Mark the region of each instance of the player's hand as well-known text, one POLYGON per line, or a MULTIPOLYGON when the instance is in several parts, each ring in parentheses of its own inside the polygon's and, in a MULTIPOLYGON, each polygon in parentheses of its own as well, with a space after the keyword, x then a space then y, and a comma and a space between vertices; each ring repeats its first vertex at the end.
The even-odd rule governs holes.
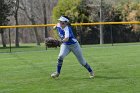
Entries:
POLYGON ((57 26, 55 26, 57 25, 53 26, 53 29, 56 29, 57 26))

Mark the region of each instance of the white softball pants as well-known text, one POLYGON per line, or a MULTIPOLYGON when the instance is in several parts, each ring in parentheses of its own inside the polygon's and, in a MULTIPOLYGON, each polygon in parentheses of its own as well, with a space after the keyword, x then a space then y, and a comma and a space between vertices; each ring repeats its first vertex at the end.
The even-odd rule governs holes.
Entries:
POLYGON ((58 58, 58 60, 63 60, 72 50, 73 53, 76 57, 79 63, 83 66, 87 65, 86 64, 86 62, 84 58, 82 53, 81 48, 78 42, 77 43, 70 45, 61 44, 60 51, 58 58))

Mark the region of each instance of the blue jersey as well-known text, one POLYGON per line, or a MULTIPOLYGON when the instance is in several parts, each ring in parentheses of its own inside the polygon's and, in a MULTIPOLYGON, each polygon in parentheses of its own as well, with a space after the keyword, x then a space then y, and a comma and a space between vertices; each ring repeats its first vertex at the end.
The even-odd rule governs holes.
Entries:
POLYGON ((66 42, 63 43, 67 45, 75 44, 77 41, 75 37, 74 36, 73 31, 72 33, 72 28, 69 26, 64 27, 66 28, 62 28, 59 23, 58 23, 56 27, 57 30, 60 38, 63 40, 64 38, 68 38, 70 39, 66 42))

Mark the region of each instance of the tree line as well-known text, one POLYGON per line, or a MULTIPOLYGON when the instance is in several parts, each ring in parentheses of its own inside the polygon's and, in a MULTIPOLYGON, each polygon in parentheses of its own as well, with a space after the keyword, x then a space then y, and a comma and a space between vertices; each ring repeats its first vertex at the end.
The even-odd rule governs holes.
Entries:
MULTIPOLYGON (((136 21, 140 21, 140 4, 138 0, 133 1, 127 0, 122 1, 122 0, 1 0, 0 5, 0 24, 1 26, 6 25, 16 25, 33 24, 31 25, 40 24, 45 24, 56 23, 58 18, 62 15, 65 15, 70 17, 71 21, 71 23, 92 22, 99 22, 100 20, 100 12, 102 12, 102 20, 103 22, 107 22, 136 21), (102 6, 100 2, 100 1, 102 1, 102 6), (99 11, 101 7, 102 11, 99 11)), ((122 24, 124 25, 102 25, 103 33, 103 37, 104 43, 119 42, 138 42, 140 37, 140 26, 136 24, 134 25, 128 25, 122 24)), ((20 28, 10 29, 10 30, 12 37, 12 43, 15 43, 15 46, 18 47, 20 46, 20 43, 35 43, 40 46, 40 43, 44 42, 44 38, 51 36, 55 38, 57 38, 56 33, 49 27, 45 27, 43 28, 20 28)), ((100 29, 99 25, 95 25, 97 26, 79 26, 73 27, 75 35, 82 44, 92 44, 99 43, 100 37, 100 29)), ((9 43, 8 38, 8 33, 7 29, 0 29, 1 39, 0 38, 0 42, 5 48, 7 43, 9 43)))
MULTIPOLYGON (((1 26, 6 25, 28 25, 33 24, 31 25, 40 24, 47 24, 52 23, 51 18, 53 8, 57 3, 58 0, 1 0, 0 5, 0 12, 1 10, 0 18, 3 18, 3 20, 0 19, 0 24, 1 26), (6 7, 1 7, 4 6, 6 7), (6 21, 7 23, 4 22, 6 21)), ((21 46, 20 45, 20 43, 34 43, 34 41, 37 45, 41 45, 39 44, 44 41, 44 39, 47 35, 47 31, 51 30, 50 29, 49 27, 47 28, 20 28, 10 29, 11 35, 11 42, 16 44, 14 45, 17 47, 21 46)), ((0 33, 1 34, 0 43, 4 46, 2 47, 6 47, 6 43, 9 43, 8 31, 7 30, 9 29, 0 29, 1 30, 0 33)))
MULTIPOLYGON (((140 4, 138 0, 132 1, 128 0, 120 1, 122 0, 67 0, 67 2, 63 2, 63 0, 59 0, 58 4, 57 5, 54 9, 53 14, 53 19, 55 20, 61 15, 66 15, 70 17, 72 23, 80 23, 80 22, 84 23, 99 22, 100 20, 100 13, 101 11, 102 13, 102 22, 119 22, 126 21, 124 22, 135 21, 140 21, 140 4), (102 5, 101 6, 101 1, 102 1, 102 5), (100 7, 102 10, 100 11, 100 7)), ((124 42, 139 42, 140 38, 140 25, 137 24, 133 25, 131 24, 127 25, 123 24, 121 25, 102 25, 103 33, 104 43, 108 43, 115 42, 113 43, 124 42)), ((100 41, 100 26, 98 25, 94 26, 86 26, 78 27, 74 28, 76 32, 77 36, 81 38, 80 40, 82 44, 90 44, 99 43, 100 41)))

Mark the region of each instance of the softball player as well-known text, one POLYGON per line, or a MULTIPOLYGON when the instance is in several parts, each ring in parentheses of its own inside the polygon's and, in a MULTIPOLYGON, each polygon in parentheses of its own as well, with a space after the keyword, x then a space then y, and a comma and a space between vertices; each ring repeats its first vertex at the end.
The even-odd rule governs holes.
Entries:
POLYGON ((62 45, 61 43, 60 52, 58 56, 57 67, 56 73, 55 71, 53 74, 52 72, 51 77, 55 78, 59 76, 60 74, 61 68, 63 63, 63 59, 71 52, 73 52, 73 53, 76 57, 81 65, 85 67, 88 71, 90 75, 90 78, 93 78, 94 76, 93 70, 91 68, 84 58, 82 54, 82 52, 79 44, 75 37, 74 37, 71 26, 68 24, 70 24, 69 22, 69 18, 66 16, 62 16, 59 19, 58 18, 59 22, 55 27, 55 28, 58 32, 59 35, 61 39, 62 45))

